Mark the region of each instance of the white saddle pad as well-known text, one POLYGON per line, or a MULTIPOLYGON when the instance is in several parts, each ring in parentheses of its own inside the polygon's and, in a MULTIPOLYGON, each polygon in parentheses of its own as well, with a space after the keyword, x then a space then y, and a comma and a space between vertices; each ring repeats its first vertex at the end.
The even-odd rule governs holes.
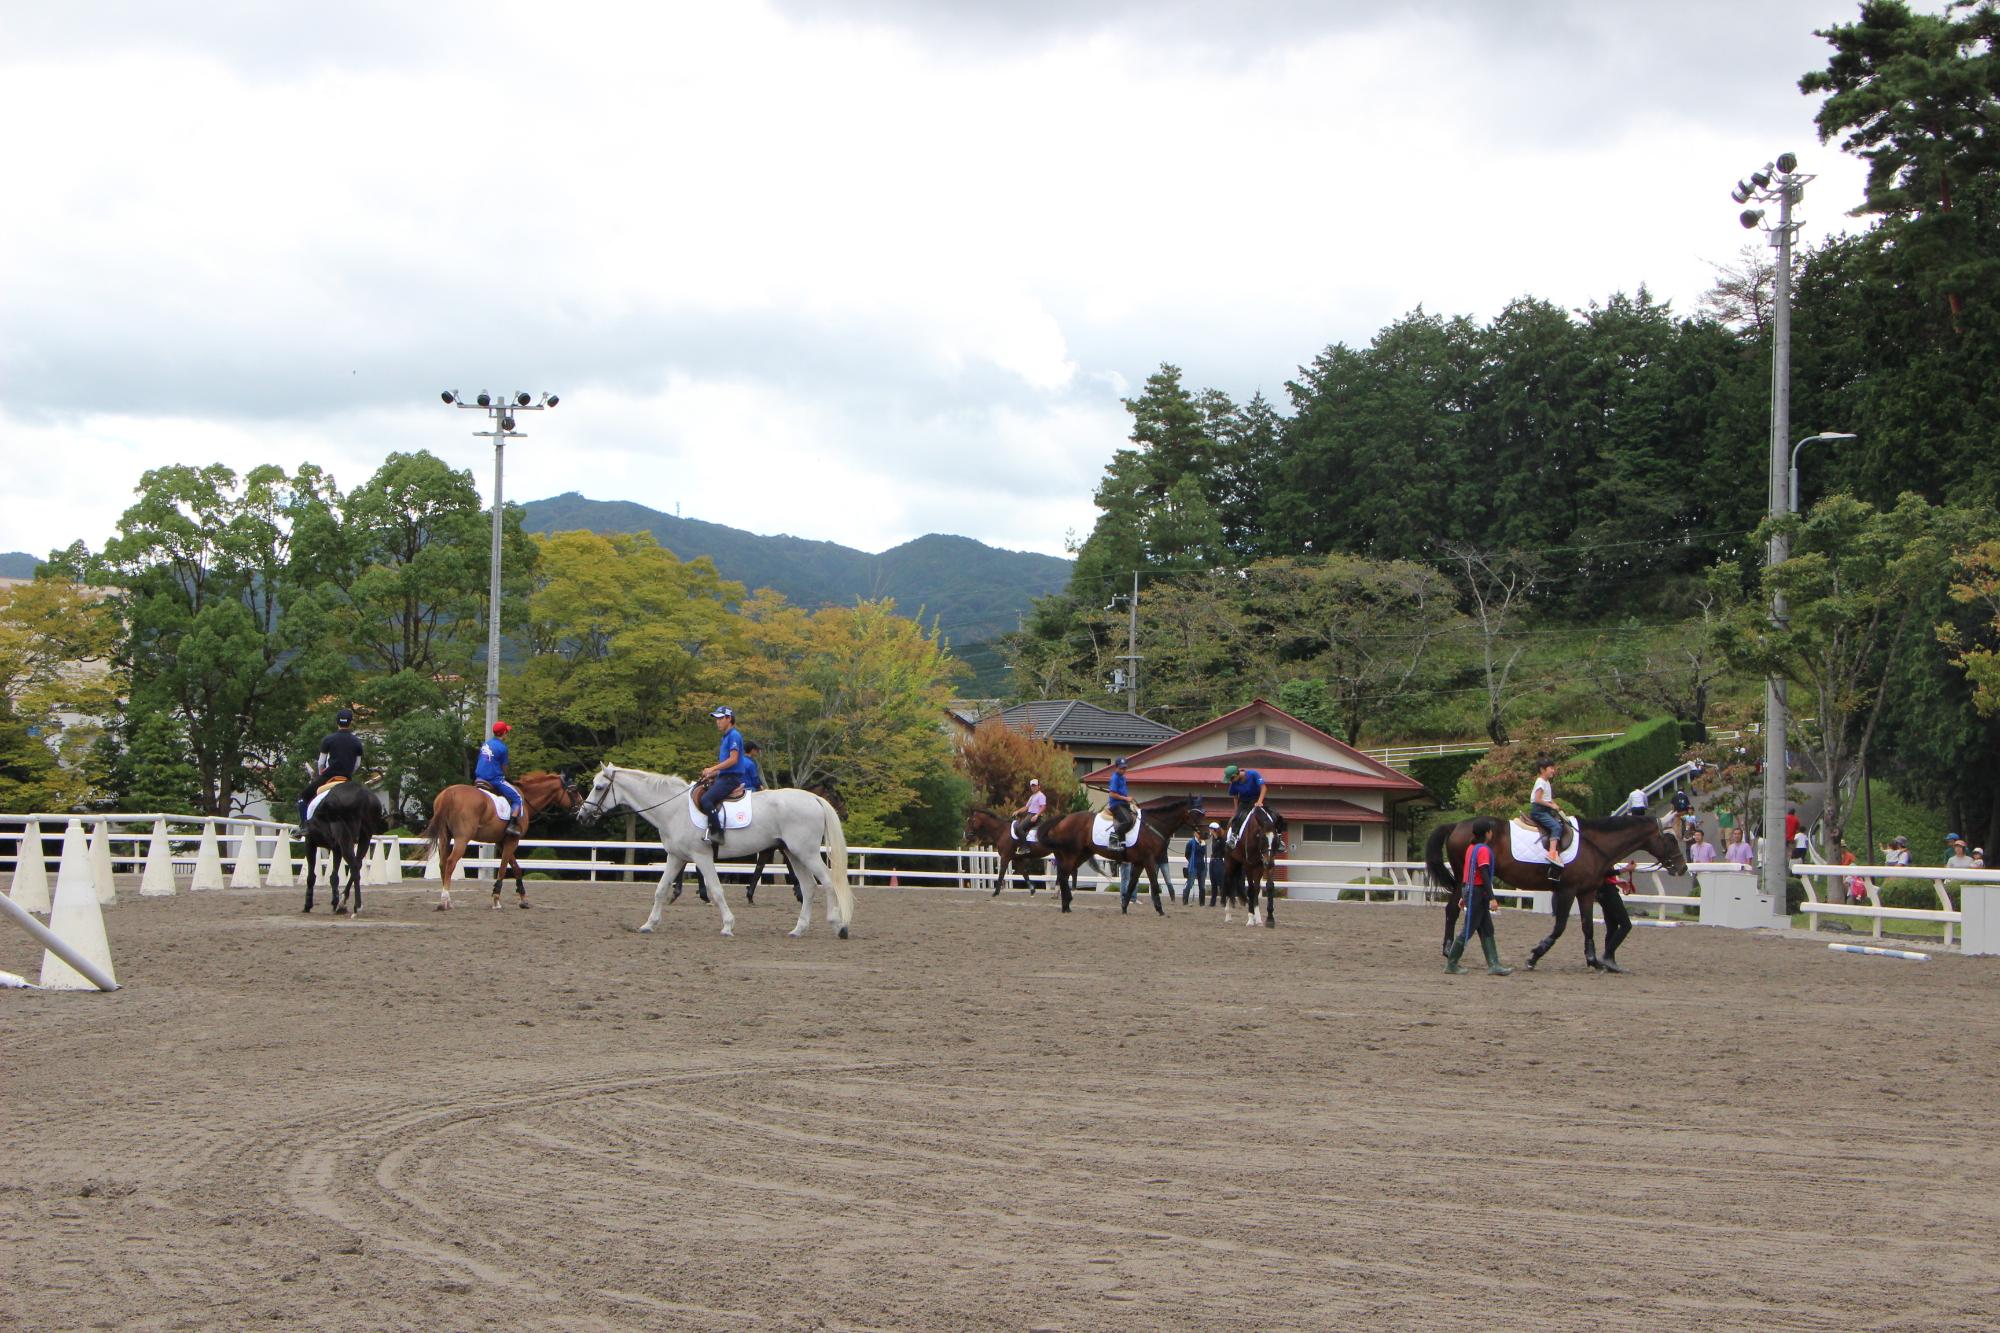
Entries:
MULTIPOLYGON (((1544 835, 1540 829, 1516 819, 1509 822, 1512 856, 1517 861, 1529 864, 1539 863, 1546 864, 1547 859, 1543 844, 1544 835)), ((1580 851, 1581 840, 1575 817, 1568 817, 1567 822, 1572 831, 1572 841, 1559 855, 1560 864, 1567 865, 1575 860, 1580 851)))
MULTIPOLYGON (((720 808, 721 823, 725 830, 745 828, 752 823, 752 805, 755 797, 755 793, 747 793, 742 799, 725 801, 720 808)), ((690 792, 687 803, 690 820, 696 829, 707 829, 707 820, 690 792)))
POLYGON ((1015 834, 1017 845, 1040 843, 1038 827, 1032 823, 1028 824, 1025 836, 1020 836, 1020 821, 1015 821, 1009 829, 1015 834))
POLYGON ((305 822, 310 822, 316 814, 318 808, 332 789, 330 788, 318 793, 310 799, 306 808, 305 822))
MULTIPOLYGON (((1092 841, 1095 846, 1109 850, 1122 850, 1113 846, 1111 838, 1116 825, 1108 811, 1096 814, 1092 826, 1092 841)), ((1127 837, 1126 847, 1138 836, 1140 826, 1136 821, 1127 837)))
POLYGON ((494 806, 496 817, 504 823, 511 817, 512 808, 506 797, 497 793, 481 789, 481 795, 485 795, 494 806))

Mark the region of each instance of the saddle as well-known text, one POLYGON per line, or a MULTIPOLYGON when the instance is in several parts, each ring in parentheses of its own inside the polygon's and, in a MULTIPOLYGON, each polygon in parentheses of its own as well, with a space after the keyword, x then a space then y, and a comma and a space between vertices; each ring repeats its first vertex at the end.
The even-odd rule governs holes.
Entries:
MULTIPOLYGON (((697 781, 691 790, 694 798, 698 800, 714 784, 715 778, 702 778, 697 781)), ((751 793, 747 786, 739 786, 737 790, 723 801, 723 805, 730 805, 748 798, 751 793)))
MULTIPOLYGON (((1572 845, 1576 836, 1577 825, 1575 819, 1566 817, 1562 822, 1562 831, 1558 844, 1558 853, 1567 852, 1572 845)), ((1537 847, 1544 836, 1541 829, 1529 819, 1524 816, 1518 816, 1512 822, 1513 827, 1532 836, 1537 847)))
POLYGON ((348 782, 349 778, 343 775, 334 775, 328 777, 316 788, 314 793, 315 797, 323 795, 337 785, 348 782))

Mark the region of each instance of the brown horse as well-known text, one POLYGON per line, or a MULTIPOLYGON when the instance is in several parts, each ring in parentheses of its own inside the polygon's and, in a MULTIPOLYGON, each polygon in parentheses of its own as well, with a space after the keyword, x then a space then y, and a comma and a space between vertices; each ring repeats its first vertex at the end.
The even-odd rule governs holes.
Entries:
MULTIPOLYGON (((1614 963, 1600 962, 1596 952, 1592 915, 1598 892, 1613 868, 1641 849, 1676 876, 1688 871, 1679 841, 1648 815, 1626 815, 1580 821, 1576 835, 1581 845, 1574 860, 1562 869, 1559 881, 1548 878, 1548 862, 1540 857, 1522 862, 1512 856, 1510 834, 1498 837, 1494 850, 1496 879, 1519 889, 1553 891, 1555 915, 1551 932, 1534 948, 1527 965, 1531 970, 1564 931, 1573 902, 1582 903, 1581 918, 1587 965, 1596 970, 1623 971, 1614 963)), ((1470 844, 1472 819, 1436 828, 1426 846, 1426 864, 1432 881, 1447 892, 1444 950, 1448 954, 1455 937, 1462 889, 1458 869, 1470 844)))
POLYGON ((996 896, 1003 890, 1008 869, 1013 868, 1021 885, 1033 895, 1039 887, 1026 868, 1031 863, 1038 868, 1048 855, 1047 848, 1038 842, 1025 845, 1016 840, 1014 829, 1015 821, 986 808, 974 807, 968 813, 962 837, 965 844, 991 846, 999 858, 992 896, 996 896))
POLYGON ((1070 913, 1076 873, 1083 863, 1093 857, 1115 863, 1126 863, 1144 868, 1149 879, 1152 902, 1157 914, 1164 915, 1158 870, 1173 834, 1181 827, 1205 814, 1199 796, 1173 798, 1143 811, 1129 841, 1123 849, 1102 848, 1092 843, 1092 826, 1097 812, 1084 811, 1044 820, 1039 826, 1039 838, 1053 856, 1061 901, 1061 911, 1070 913))
MULTIPOLYGON (((443 790, 434 801, 432 818, 423 835, 428 841, 430 854, 440 853, 442 889, 437 911, 451 908, 450 885, 457 866, 472 843, 494 845, 497 863, 493 883, 493 908, 500 906, 503 881, 511 865, 520 907, 528 908, 524 878, 516 855, 521 835, 507 831, 505 818, 496 816, 492 800, 484 790, 470 784, 457 784, 443 790)), ((567 775, 544 771, 528 773, 514 782, 522 797, 521 833, 525 833, 534 815, 548 809, 575 810, 583 798, 567 775)))
POLYGON ((1245 826, 1234 844, 1227 847, 1221 884, 1216 892, 1224 907, 1224 924, 1230 923, 1230 905, 1237 897, 1245 901, 1246 925, 1275 927, 1274 903, 1275 885, 1272 864, 1287 852, 1284 819, 1274 811, 1260 807, 1246 818, 1245 826), (1263 904, 1260 912, 1257 901, 1260 885, 1263 892, 1263 904))

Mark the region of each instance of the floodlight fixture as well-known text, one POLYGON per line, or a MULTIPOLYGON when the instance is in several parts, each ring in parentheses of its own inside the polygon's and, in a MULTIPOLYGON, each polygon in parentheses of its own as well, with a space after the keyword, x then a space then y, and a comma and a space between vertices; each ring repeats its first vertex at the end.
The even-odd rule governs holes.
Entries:
POLYGON ((1778 172, 1785 174, 1791 174, 1797 169, 1798 161, 1795 154, 1788 152, 1779 154, 1775 162, 1778 172))
POLYGON ((452 405, 456 399, 456 395, 454 391, 443 391, 441 394, 442 401, 447 405, 452 405))
POLYGON ((545 395, 545 406, 551 408, 556 407, 560 400, 556 394, 550 393, 545 395))
POLYGON ((1772 179, 1768 169, 1763 171, 1753 172, 1749 180, 1759 191, 1768 187, 1772 179))
POLYGON ((1760 225, 1765 216, 1764 209, 1749 209, 1740 214, 1739 221, 1744 229, 1753 229, 1760 225))
POLYGON ((492 404, 491 394, 483 391, 477 395, 475 402, 482 408, 490 407, 492 404))
POLYGON ((521 391, 516 393, 516 402, 518 406, 525 407, 531 403, 532 399, 530 394, 524 391, 521 391))

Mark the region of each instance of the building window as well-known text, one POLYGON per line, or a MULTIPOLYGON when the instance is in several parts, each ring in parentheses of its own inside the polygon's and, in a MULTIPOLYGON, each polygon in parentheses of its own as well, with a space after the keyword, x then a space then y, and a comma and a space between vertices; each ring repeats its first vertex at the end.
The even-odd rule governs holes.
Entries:
POLYGON ((1266 744, 1269 748, 1287 750, 1291 749, 1291 734, 1288 729, 1280 727, 1267 725, 1265 729, 1266 744))
POLYGON ((1254 726, 1248 726, 1231 728, 1227 734, 1227 745, 1231 750, 1253 748, 1256 743, 1256 730, 1254 726))
POLYGON ((1080 776, 1090 773, 1101 767, 1106 766, 1110 761, 1105 759, 1077 756, 1074 761, 1076 769, 1076 773, 1080 776))
POLYGON ((1362 826, 1357 823, 1307 823, 1302 826, 1302 841, 1319 843, 1357 845, 1362 841, 1362 826))

